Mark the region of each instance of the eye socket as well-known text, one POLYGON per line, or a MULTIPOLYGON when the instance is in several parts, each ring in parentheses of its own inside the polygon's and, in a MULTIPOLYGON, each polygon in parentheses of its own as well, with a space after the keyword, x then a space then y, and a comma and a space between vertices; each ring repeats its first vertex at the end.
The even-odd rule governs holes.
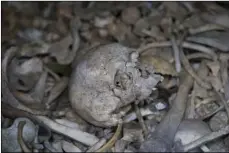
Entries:
POLYGON ((72 44, 70 45, 69 45, 68 49, 71 50, 72 50, 73 46, 72 44))
POLYGON ((121 88, 121 84, 120 81, 116 81, 115 83, 116 87, 117 87, 121 88))
POLYGON ((25 83, 20 79, 18 79, 18 83, 23 86, 25 86, 25 83))

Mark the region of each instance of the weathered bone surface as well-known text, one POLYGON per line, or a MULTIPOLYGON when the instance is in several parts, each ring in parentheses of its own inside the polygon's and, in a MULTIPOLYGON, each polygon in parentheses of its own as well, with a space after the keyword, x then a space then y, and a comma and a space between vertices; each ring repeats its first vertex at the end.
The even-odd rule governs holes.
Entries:
POLYGON ((208 134, 211 133, 211 130, 207 124, 201 120, 191 119, 186 119, 188 120, 183 120, 179 126, 179 127, 174 139, 176 141, 181 140, 182 145, 185 145, 202 137, 203 136, 208 134))
POLYGON ((152 72, 148 72, 146 76, 142 77, 141 71, 137 68, 139 66, 138 61, 138 54, 129 48, 123 46, 119 44, 109 44, 107 45, 99 46, 99 47, 84 54, 77 62, 72 74, 69 87, 69 91, 70 101, 74 110, 82 117, 87 121, 97 126, 101 126, 105 127, 118 125, 117 124, 123 115, 123 112, 117 112, 119 108, 137 100, 142 100, 149 96, 152 91, 152 88, 161 80, 161 76, 157 75, 152 72))
POLYGON ((18 125, 20 121, 26 121, 26 123, 23 129, 22 133, 23 139, 25 142, 26 143, 32 143, 33 139, 34 140, 36 133, 35 126, 33 122, 26 118, 17 118, 14 122, 9 128, 3 129, 2 130, 2 151, 5 152, 20 152, 22 151, 19 143, 18 142, 18 125))

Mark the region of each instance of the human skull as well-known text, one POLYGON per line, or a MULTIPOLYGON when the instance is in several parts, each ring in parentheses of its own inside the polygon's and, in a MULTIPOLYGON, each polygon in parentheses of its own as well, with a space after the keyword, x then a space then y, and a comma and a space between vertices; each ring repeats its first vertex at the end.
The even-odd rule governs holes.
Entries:
POLYGON ((147 77, 141 75, 141 71, 138 67, 138 54, 131 49, 116 43, 115 44, 111 44, 100 46, 97 48, 86 53, 77 61, 70 80, 69 91, 69 95, 71 104, 73 108, 82 118, 91 123, 97 126, 105 127, 114 126, 118 123, 123 115, 123 112, 118 112, 120 108, 129 104, 137 100, 142 100, 148 97, 151 93, 156 84, 161 80, 161 76, 157 75, 152 72, 149 72, 147 77))

